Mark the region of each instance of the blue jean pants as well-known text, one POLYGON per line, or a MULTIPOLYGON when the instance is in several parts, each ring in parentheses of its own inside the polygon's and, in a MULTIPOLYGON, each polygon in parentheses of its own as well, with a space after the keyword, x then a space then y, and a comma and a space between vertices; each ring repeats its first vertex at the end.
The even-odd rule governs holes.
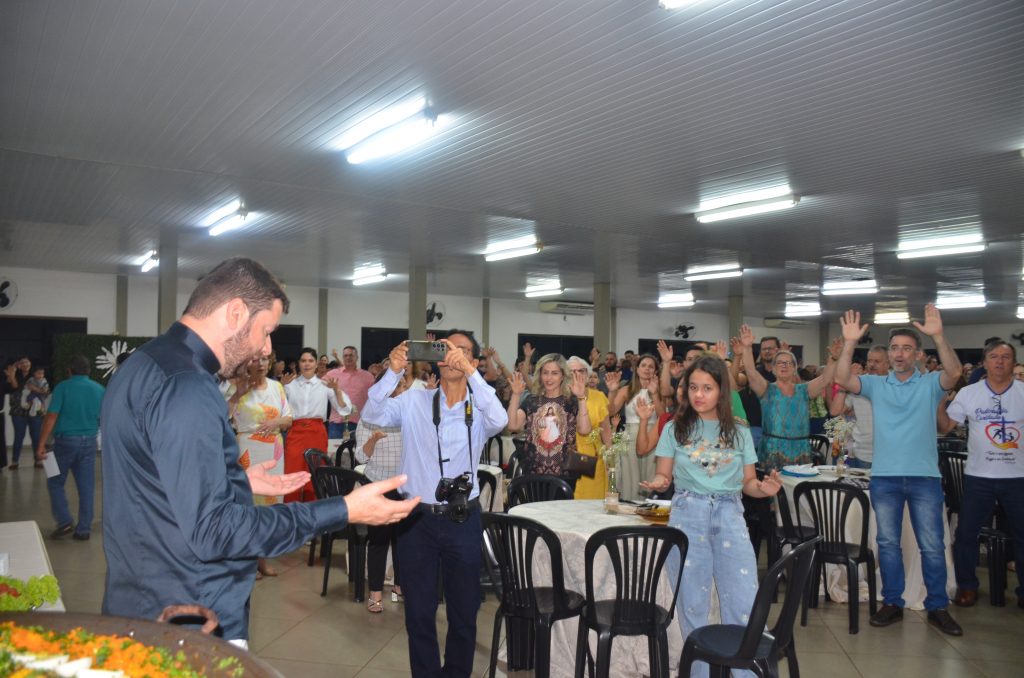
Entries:
POLYGON ((415 678, 469 678, 472 674, 476 643, 477 615, 481 602, 480 582, 482 527, 480 509, 474 508, 464 523, 453 523, 447 515, 435 515, 418 509, 400 523, 397 547, 397 560, 403 564, 401 583, 405 602, 405 623, 408 639, 411 675, 415 678), (448 627, 445 643, 443 669, 438 645, 436 615, 438 604, 437 584, 439 569, 442 577, 448 627))
POLYGON ((997 499, 1002 505, 1009 521, 1009 530, 1014 540, 1014 554, 1016 562, 1018 582, 1016 594, 1019 599, 1024 597, 1024 478, 988 478, 965 474, 963 496, 953 549, 957 584, 960 588, 977 590, 980 584, 976 574, 979 557, 978 537, 982 527, 988 525, 997 499))
MULTIPOLYGON (((713 581, 717 590, 720 606, 722 623, 746 626, 759 585, 756 560, 743 514, 741 495, 701 495, 684 491, 675 493, 668 525, 683 531, 687 536, 689 544, 683 569, 681 589, 677 601, 677 611, 684 639, 695 629, 708 625, 713 581)), ((710 669, 706 663, 695 662, 691 673, 693 677, 707 677, 710 669)), ((677 564, 674 553, 669 563, 674 582, 677 564)), ((733 676, 753 676, 749 671, 734 671, 733 676)))
POLYGON ((11 464, 18 464, 24 441, 26 430, 28 431, 33 452, 38 448, 41 430, 42 416, 19 416, 11 415, 13 432, 11 464))
POLYGON ((921 553, 923 577, 928 592, 924 604, 928 611, 947 608, 949 601, 945 586, 947 577, 944 542, 944 499, 940 478, 913 476, 874 476, 870 484, 870 496, 875 515, 877 530, 878 557, 882 580, 883 604, 904 607, 905 576, 901 543, 904 506, 908 506, 912 525, 921 553))
POLYGON ((69 472, 73 473, 79 497, 78 521, 74 533, 82 536, 90 534, 93 515, 95 488, 95 467, 97 444, 96 435, 91 436, 56 436, 54 443, 54 454, 60 470, 59 474, 47 479, 52 513, 59 529, 73 524, 64 488, 69 472))

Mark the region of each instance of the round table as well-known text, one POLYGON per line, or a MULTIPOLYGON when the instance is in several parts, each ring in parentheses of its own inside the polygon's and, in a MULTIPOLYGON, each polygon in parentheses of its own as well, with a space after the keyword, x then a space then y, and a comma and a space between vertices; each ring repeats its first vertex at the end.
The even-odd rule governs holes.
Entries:
MULTIPOLYGON (((562 550, 565 588, 585 595, 585 546, 589 536, 606 527, 629 525, 647 525, 652 524, 636 515, 605 513, 602 500, 561 500, 521 504, 509 510, 509 514, 532 519, 551 529, 559 538, 562 550)), ((635 676, 650 675, 647 637, 632 637, 617 637, 613 642, 611 676, 635 676)), ((550 676, 573 676, 578 628, 578 619, 569 619, 554 623, 551 635, 550 676)), ((612 571, 606 555, 594 562, 595 582, 595 595, 599 598, 613 598, 615 593, 612 571)), ((683 639, 677 619, 668 628, 669 654, 673 676, 682 650, 683 639)), ((540 544, 534 565, 535 578, 541 582, 550 582, 550 559, 544 547, 540 544)), ((659 586, 658 597, 661 604, 667 608, 671 602, 672 594, 667 573, 659 586)), ((596 651, 596 637, 591 633, 591 652, 596 651)))

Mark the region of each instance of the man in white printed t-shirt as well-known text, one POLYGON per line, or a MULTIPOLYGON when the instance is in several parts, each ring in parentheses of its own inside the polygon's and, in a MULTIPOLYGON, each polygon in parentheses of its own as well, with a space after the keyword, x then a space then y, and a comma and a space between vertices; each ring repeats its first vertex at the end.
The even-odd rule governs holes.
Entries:
POLYGON ((990 519, 997 499, 1003 507, 1009 520, 1013 537, 1018 580, 1017 595, 1019 608, 1024 609, 1024 452, 1021 439, 1024 428, 1024 383, 1012 378, 1016 357, 1014 346, 997 339, 984 347, 985 378, 961 389, 946 411, 939 407, 938 426, 940 432, 947 433, 957 424, 968 422, 968 458, 966 462, 962 503, 954 544, 954 560, 957 584, 956 604, 965 607, 976 604, 979 582, 975 572, 978 564, 978 537, 981 529, 990 519))

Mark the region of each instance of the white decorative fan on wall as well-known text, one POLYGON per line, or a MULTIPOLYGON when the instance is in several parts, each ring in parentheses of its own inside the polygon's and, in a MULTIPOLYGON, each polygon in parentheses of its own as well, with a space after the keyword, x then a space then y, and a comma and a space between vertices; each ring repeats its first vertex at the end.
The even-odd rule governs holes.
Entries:
POLYGON ((15 282, 8 278, 0 277, 0 312, 6 311, 12 307, 16 301, 18 296, 18 288, 15 282))

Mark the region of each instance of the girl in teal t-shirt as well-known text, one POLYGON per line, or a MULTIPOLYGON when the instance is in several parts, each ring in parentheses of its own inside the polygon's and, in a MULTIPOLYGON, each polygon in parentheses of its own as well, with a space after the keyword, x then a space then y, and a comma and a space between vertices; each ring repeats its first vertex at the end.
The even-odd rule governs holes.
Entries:
MULTIPOLYGON (((717 588, 723 624, 746 625, 758 586, 756 559, 743 516, 741 492, 753 497, 772 497, 782 488, 778 473, 774 472, 758 482, 754 468, 757 458, 749 428, 735 421, 732 413, 727 366, 718 356, 702 356, 690 367, 684 375, 686 403, 665 428, 656 447, 656 472, 653 479, 640 484, 653 491, 664 491, 674 479, 675 487, 669 525, 686 533, 689 543, 677 608, 684 638, 693 630, 708 624, 713 581, 717 588)), ((691 676, 708 676, 708 665, 697 662, 691 676)))

